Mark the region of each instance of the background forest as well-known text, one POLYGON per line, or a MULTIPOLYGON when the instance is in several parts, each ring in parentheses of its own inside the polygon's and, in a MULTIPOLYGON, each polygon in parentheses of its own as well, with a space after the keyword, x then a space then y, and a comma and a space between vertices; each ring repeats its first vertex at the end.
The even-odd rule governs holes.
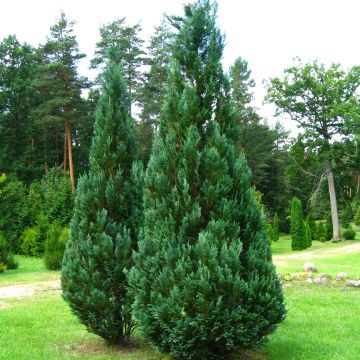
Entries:
MULTIPOLYGON (((109 58, 108 48, 112 46, 111 60, 122 64, 126 83, 132 102, 131 111, 135 126, 138 159, 143 161, 145 168, 149 158, 154 135, 158 130, 158 124, 174 37, 177 33, 176 22, 173 18, 165 16, 148 41, 144 41, 140 24, 128 24, 124 17, 102 26, 99 30, 101 39, 96 45, 95 55, 91 60, 91 67, 98 70, 98 77, 93 82, 78 73, 77 63, 87 55, 79 52, 76 36, 73 30, 74 23, 62 13, 50 30, 47 41, 36 48, 18 41, 15 35, 6 37, 0 44, 0 175, 0 232, 11 252, 39 256, 45 252, 45 240, 51 233, 65 231, 71 218, 77 179, 89 169, 89 153, 103 69, 109 58)), ((257 109, 252 106, 253 91, 255 84, 246 60, 239 57, 228 70, 231 97, 236 113, 236 120, 240 133, 238 151, 245 154, 252 172, 252 184, 267 216, 269 237, 276 241, 279 231, 288 233, 290 229, 291 201, 295 197, 301 201, 303 219, 312 230, 311 238, 330 240, 333 236, 328 180, 329 160, 332 168, 340 224, 346 228, 356 215, 359 223, 358 203, 360 188, 359 155, 356 123, 359 111, 357 103, 336 110, 301 106, 293 100, 298 94, 294 89, 293 98, 283 89, 293 81, 304 80, 304 84, 327 77, 328 88, 342 81, 345 85, 338 91, 352 95, 360 82, 357 67, 345 73, 335 64, 329 69, 318 63, 302 65, 300 61, 285 71, 285 80, 269 79, 267 101, 274 103, 280 111, 288 115, 301 126, 296 138, 292 138, 279 121, 274 127, 257 114, 257 109), (330 130, 323 138, 311 116, 311 110, 329 114, 337 111, 331 124, 326 118, 318 120, 330 130), (352 120, 350 125, 346 121, 350 116, 352 120)), ((301 89, 305 95, 310 91, 329 97, 341 94, 322 94, 319 87, 305 88, 301 89)))

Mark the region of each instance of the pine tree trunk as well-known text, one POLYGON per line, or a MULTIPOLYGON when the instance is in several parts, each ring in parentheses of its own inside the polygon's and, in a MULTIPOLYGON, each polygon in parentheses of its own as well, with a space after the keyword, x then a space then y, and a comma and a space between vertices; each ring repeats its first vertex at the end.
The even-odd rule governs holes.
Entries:
POLYGON ((65 128, 64 145, 64 158, 63 162, 64 172, 65 175, 67 168, 67 127, 65 124, 65 128))
POLYGON ((44 151, 44 170, 46 176, 48 174, 48 170, 47 155, 47 143, 46 130, 44 125, 43 130, 43 135, 44 151))
POLYGON ((68 150, 69 166, 69 170, 71 187, 72 193, 75 193, 74 174, 73 167, 72 148, 71 129, 69 115, 67 114, 66 124, 67 146, 68 150))
POLYGON ((332 165, 332 161, 331 159, 326 161, 327 168, 327 172, 328 184, 330 200, 333 231, 333 241, 341 241, 340 232, 337 204, 336 194, 334 180, 332 165))

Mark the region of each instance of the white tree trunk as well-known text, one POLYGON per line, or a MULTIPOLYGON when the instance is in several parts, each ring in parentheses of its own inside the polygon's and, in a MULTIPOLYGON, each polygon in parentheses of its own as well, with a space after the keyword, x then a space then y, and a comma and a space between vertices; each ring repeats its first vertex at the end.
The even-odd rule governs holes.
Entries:
POLYGON ((333 231, 333 241, 340 241, 341 239, 340 234, 340 230, 338 214, 337 203, 335 187, 334 180, 332 165, 332 160, 327 160, 326 164, 327 166, 327 172, 328 184, 330 200, 333 231))

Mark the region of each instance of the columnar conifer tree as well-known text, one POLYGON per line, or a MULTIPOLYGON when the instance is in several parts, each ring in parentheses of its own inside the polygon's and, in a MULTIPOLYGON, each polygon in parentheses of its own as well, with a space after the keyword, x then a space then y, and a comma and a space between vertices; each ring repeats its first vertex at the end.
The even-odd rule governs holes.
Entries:
POLYGON ((63 260, 62 279, 63 296, 83 324, 92 332, 101 336, 112 343, 126 343, 134 327, 131 311, 131 300, 128 290, 126 273, 132 265, 131 254, 137 245, 142 216, 142 165, 135 161, 134 125, 130 115, 130 103, 120 67, 114 64, 110 64, 104 74, 104 84, 97 111, 93 138, 90 154, 90 173, 80 178, 76 197, 74 214, 71 221, 69 239, 63 260))
POLYGON ((279 239, 279 218, 277 212, 275 212, 273 222, 274 239, 274 241, 278 241, 279 239))
POLYGON ((304 229, 303 218, 302 203, 297 197, 293 197, 291 205, 291 244, 292 250, 301 250, 306 248, 306 241, 304 229))
POLYGON ((221 62, 224 40, 216 24, 216 7, 205 0, 185 7, 185 17, 178 20, 179 33, 176 40, 173 62, 168 76, 167 93, 162 111, 159 131, 156 135, 145 180, 144 210, 145 216, 144 237, 135 256, 135 268, 131 271, 130 282, 135 293, 134 312, 141 331, 152 344, 162 351, 171 353, 175 358, 194 359, 228 359, 230 353, 241 348, 255 346, 267 335, 275 331, 276 325, 284 319, 285 311, 281 286, 276 275, 266 234, 264 218, 250 185, 251 174, 244 156, 238 156, 236 143, 238 138, 232 106, 229 100, 229 83, 222 70, 221 62))

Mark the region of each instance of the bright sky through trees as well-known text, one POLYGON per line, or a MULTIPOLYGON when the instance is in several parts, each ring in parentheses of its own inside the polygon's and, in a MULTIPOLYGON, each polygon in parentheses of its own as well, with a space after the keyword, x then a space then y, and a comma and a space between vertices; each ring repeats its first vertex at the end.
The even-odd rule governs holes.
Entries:
MULTIPOLYGON (((356 0, 242 0, 219 0, 219 25, 226 34, 226 45, 223 61, 226 69, 239 56, 247 60, 257 84, 255 105, 260 108, 259 114, 270 118, 273 114, 272 107, 261 105, 264 93, 262 80, 281 75, 284 68, 291 66, 293 57, 298 56, 305 62, 316 59, 328 64, 332 62, 339 63, 346 68, 360 63, 360 52, 357 48, 360 25, 358 18, 360 3, 356 0)), ((100 1, 70 0, 55 1, 39 0, 15 0, 2 3, 0 15, 0 39, 10 34, 16 34, 19 40, 28 42, 33 45, 46 42, 45 36, 62 9, 68 18, 76 21, 75 31, 80 47, 80 51, 88 55, 80 68, 80 72, 91 77, 92 72, 88 69, 90 60, 93 56, 95 44, 99 39, 99 29, 100 25, 124 16, 130 25, 140 21, 144 30, 143 35, 146 39, 152 32, 154 26, 159 24, 162 13, 181 14, 184 0, 136 0, 126 1, 104 0, 100 1)), ((287 121, 284 125, 288 128, 295 125, 287 121)))

